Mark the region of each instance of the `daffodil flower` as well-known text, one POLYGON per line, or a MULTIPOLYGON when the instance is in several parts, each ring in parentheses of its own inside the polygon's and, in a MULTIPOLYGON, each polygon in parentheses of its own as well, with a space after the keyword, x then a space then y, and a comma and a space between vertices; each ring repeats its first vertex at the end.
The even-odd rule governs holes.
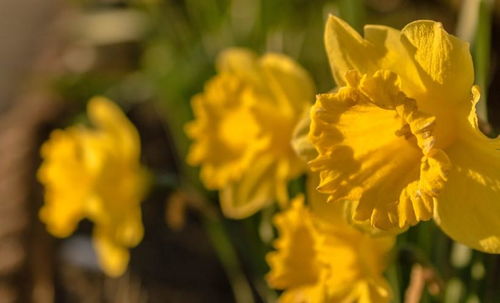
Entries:
POLYGON ((284 290, 279 302, 310 303, 343 302, 389 302, 391 298, 391 292, 383 273, 386 268, 389 252, 394 243, 394 236, 371 237, 359 231, 347 223, 343 217, 343 203, 331 204, 326 204, 326 196, 318 193, 312 186, 317 178, 311 176, 308 181, 308 201, 311 207, 303 206, 303 196, 296 197, 289 208, 275 215, 274 221, 279 233, 279 237, 274 243, 276 251, 267 254, 267 260, 271 270, 266 278, 271 287, 284 290))
POLYGON ((207 188, 220 191, 221 208, 226 216, 232 218, 244 218, 276 200, 284 205, 288 202, 287 181, 300 175, 305 169, 305 165, 299 161, 292 148, 290 142, 295 125, 303 113, 314 99, 315 88, 307 72, 288 57, 276 54, 268 54, 259 58, 253 52, 242 49, 229 49, 221 54, 217 63, 218 74, 207 83, 203 92, 193 98, 192 103, 195 119, 186 126, 186 133, 194 140, 186 160, 192 165, 201 165, 201 179, 207 188))
POLYGON ((140 164, 140 141, 136 129, 116 105, 102 97, 96 97, 88 103, 88 115, 95 128, 90 128, 80 125, 70 127, 64 130, 55 130, 48 141, 43 144, 41 151, 43 162, 38 172, 38 178, 45 188, 45 203, 40 212, 40 218, 47 226, 49 232, 58 237, 67 237, 74 231, 79 221, 86 218, 94 223, 93 240, 101 267, 110 276, 120 276, 126 269, 129 258, 128 249, 137 245, 143 237, 143 229, 140 204, 145 195, 149 177, 146 171, 140 164))
POLYGON ((373 227, 384 230, 402 230, 423 220, 434 218, 438 225, 452 238, 476 249, 492 253, 500 253, 500 139, 490 139, 480 132, 474 107, 479 99, 479 89, 473 85, 473 67, 468 44, 447 33, 440 23, 431 21, 414 21, 399 31, 386 26, 366 25, 363 38, 341 19, 330 15, 326 26, 325 43, 329 60, 338 89, 331 93, 319 95, 311 111, 311 126, 309 136, 319 155, 309 163, 312 170, 320 172, 321 178, 318 190, 329 195, 329 202, 344 200, 351 201, 355 206, 352 211, 353 221, 367 222, 373 227))

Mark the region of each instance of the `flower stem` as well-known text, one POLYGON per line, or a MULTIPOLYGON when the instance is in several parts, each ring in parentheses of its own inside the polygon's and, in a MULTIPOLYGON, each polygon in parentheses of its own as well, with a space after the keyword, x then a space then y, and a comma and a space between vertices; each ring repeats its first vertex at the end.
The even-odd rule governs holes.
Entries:
POLYGON ((386 274, 392 290, 393 291, 393 295, 392 302, 395 303, 401 303, 401 295, 400 282, 400 278, 399 267, 398 262, 392 262, 387 271, 386 274))
POLYGON ((481 100, 477 106, 477 116, 484 122, 488 122, 487 109, 487 94, 489 83, 490 63, 491 33, 493 1, 487 0, 481 0, 479 4, 478 21, 474 42, 474 55, 476 71, 476 80, 482 91, 481 100))
POLYGON ((233 291, 235 302, 240 303, 253 303, 254 299, 250 285, 243 271, 235 250, 228 236, 220 219, 209 218, 205 218, 205 228, 209 236, 217 254, 227 275, 233 291))

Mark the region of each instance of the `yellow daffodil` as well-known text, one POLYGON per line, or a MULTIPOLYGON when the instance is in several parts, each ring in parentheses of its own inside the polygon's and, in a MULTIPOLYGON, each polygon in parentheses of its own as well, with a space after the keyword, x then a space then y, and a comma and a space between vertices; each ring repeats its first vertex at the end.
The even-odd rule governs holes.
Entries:
POLYGON ((271 287, 284 290, 279 301, 285 303, 306 303, 355 302, 374 303, 389 302, 391 294, 388 284, 382 275, 386 265, 388 254, 394 243, 394 237, 388 236, 373 238, 351 227, 343 218, 343 203, 331 204, 326 204, 326 196, 320 194, 310 187, 308 196, 311 209, 303 205, 303 197, 299 196, 291 204, 290 208, 275 215, 274 221, 279 233, 279 237, 274 244, 277 250, 268 254, 267 260, 271 268, 270 272, 267 276, 267 280, 271 287))
POLYGON ((41 151, 43 162, 38 172, 38 178, 45 188, 45 203, 40 212, 40 218, 47 226, 48 231, 57 237, 67 237, 74 231, 79 221, 86 218, 94 223, 93 240, 101 267, 109 276, 117 276, 123 273, 127 266, 129 258, 128 249, 137 245, 143 237, 143 231, 140 204, 145 195, 148 179, 146 171, 140 164, 140 140, 136 129, 116 105, 103 97, 96 97, 88 103, 88 115, 95 128, 88 128, 80 125, 70 127, 64 130, 55 130, 48 141, 43 144, 41 151))
POLYGON ((473 67, 468 44, 447 33, 439 22, 427 21, 414 21, 399 31, 385 26, 369 25, 364 28, 364 38, 338 17, 330 16, 326 25, 325 42, 331 68, 339 88, 331 93, 319 95, 311 111, 311 126, 309 137, 319 155, 309 164, 312 169, 320 172, 321 178, 318 190, 329 195, 329 202, 349 200, 356 206, 352 211, 353 221, 366 222, 382 230, 402 230, 423 220, 434 218, 443 230, 455 240, 485 252, 500 253, 500 139, 489 139, 479 131, 474 105, 479 101, 479 89, 473 85, 473 67))
POLYGON ((187 135, 194 140, 187 159, 191 165, 201 165, 201 179, 208 189, 220 190, 221 207, 225 215, 232 218, 241 218, 251 215, 274 200, 284 204, 288 201, 287 188, 287 181, 303 172, 305 168, 293 152, 290 142, 295 125, 304 111, 313 100, 315 91, 313 83, 306 71, 289 58, 279 54, 268 54, 259 58, 253 52, 242 49, 230 49, 221 54, 217 63, 218 74, 206 84, 204 92, 195 96, 192 101, 195 120, 186 126, 187 135))

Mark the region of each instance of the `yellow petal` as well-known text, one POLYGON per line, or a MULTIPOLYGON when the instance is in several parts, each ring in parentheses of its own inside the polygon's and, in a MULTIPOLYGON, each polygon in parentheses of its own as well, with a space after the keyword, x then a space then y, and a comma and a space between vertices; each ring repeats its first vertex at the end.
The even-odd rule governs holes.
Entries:
POLYGON ((219 73, 226 73, 231 74, 244 80, 244 81, 248 81, 254 85, 262 86, 261 72, 259 69, 258 58, 257 54, 250 50, 243 48, 229 48, 220 53, 217 59, 216 65, 219 73))
POLYGON ((309 284, 288 289, 283 292, 279 298, 278 303, 319 303, 332 302, 328 297, 328 284, 320 282, 313 284, 309 284))
POLYGON ((75 228, 79 220, 86 218, 95 223, 94 241, 100 264, 107 274, 113 276, 120 275, 126 268, 129 256, 128 248, 137 245, 143 237, 140 204, 145 195, 149 182, 149 175, 139 162, 140 145, 137 131, 117 106, 105 98, 98 97, 89 101, 88 114, 95 127, 91 129, 83 127, 71 127, 63 131, 59 130, 53 132, 50 139, 43 145, 41 151, 43 162, 38 173, 38 178, 45 187, 45 203, 40 212, 40 217, 47 225, 48 230, 53 234, 60 237, 67 237, 75 228))
POLYGON ((271 268, 270 273, 265 277, 271 287, 281 289, 293 288, 315 283, 319 277, 319 270, 317 262, 315 258, 315 247, 317 244, 316 234, 308 211, 303 204, 303 197, 301 196, 294 200, 288 210, 278 214, 274 218, 274 223, 278 230, 279 238, 273 243, 277 251, 269 253, 266 258, 271 268))
POLYGON ((398 88, 398 78, 381 70, 373 75, 361 76, 354 71, 346 75, 349 86, 341 88, 337 93, 319 95, 311 113, 311 122, 310 138, 319 153, 318 157, 309 163, 312 169, 320 172, 321 181, 318 190, 330 195, 329 201, 347 200, 358 201, 353 220, 358 221, 370 221, 372 226, 385 230, 397 228, 403 229, 420 221, 431 219, 433 209, 433 199, 446 180, 445 176, 448 160, 443 151, 433 148, 434 140, 432 134, 433 118, 418 111, 414 100, 407 98, 398 88))
POLYGON ((425 89, 421 80, 418 68, 415 63, 412 56, 401 41, 401 31, 386 26, 378 25, 366 25, 364 28, 364 35, 365 39, 373 44, 383 54, 380 58, 377 64, 379 68, 389 70, 398 75, 401 80, 401 85, 402 89, 409 97, 413 98, 417 95, 421 94, 425 89))
POLYGON ((108 139, 113 141, 112 143, 114 150, 118 156, 136 160, 139 158, 140 150, 140 140, 136 129, 123 113, 118 106, 108 99, 103 97, 93 97, 88 104, 88 115, 90 119, 100 131, 100 135, 106 135, 108 139))
POLYGON ((144 233, 144 229, 142 223, 142 214, 139 206, 135 209, 130 209, 127 215, 126 214, 119 224, 116 224, 116 230, 115 234, 118 242, 129 247, 133 247, 139 244, 143 237, 144 233))
POLYGON ((266 81, 273 93, 280 107, 280 111, 284 111, 290 107, 296 115, 302 113, 305 108, 314 101, 315 91, 315 87, 311 78, 307 72, 293 60, 286 56, 278 54, 266 54, 260 61, 260 65, 266 81))
POLYGON ((358 233, 360 232, 379 237, 380 236, 395 236, 395 231, 387 232, 371 226, 370 222, 360 221, 353 220, 353 213, 357 208, 357 204, 350 201, 343 201, 327 202, 329 196, 321 193, 316 189, 319 184, 319 175, 316 173, 309 173, 307 177, 306 186, 306 190, 308 199, 308 203, 314 216, 334 226, 335 230, 342 230, 346 233, 358 233))
POLYGON ((474 72, 468 43, 457 38, 447 33, 444 29, 441 23, 432 21, 416 21, 409 24, 401 31, 402 41, 418 67, 420 71, 420 76, 426 88, 426 97, 412 96, 418 100, 419 104, 424 110, 434 114, 431 110, 436 107, 444 107, 447 111, 451 107, 460 106, 468 107, 469 94, 474 78, 474 72))
POLYGON ((455 240, 478 250, 490 253, 500 253, 500 142, 500 138, 492 139, 486 137, 479 131, 475 111, 475 105, 479 97, 479 93, 473 90, 474 96, 471 113, 468 122, 460 123, 461 128, 457 129, 459 137, 455 143, 446 150, 453 164, 446 186, 443 191, 438 197, 435 220, 445 233, 455 240))
MULTIPOLYGON (((114 243, 118 243, 124 247, 133 247, 140 243, 143 237, 144 231, 142 223, 142 216, 139 204, 140 200, 136 201, 137 206, 124 205, 120 208, 110 203, 103 203, 103 201, 99 199, 95 199, 95 207, 89 211, 89 219, 93 221, 95 225, 108 231, 108 236, 114 243)), ((120 202, 126 202, 117 197, 116 199, 120 202)))
POLYGON ((117 243, 112 240, 112 237, 107 230, 96 227, 93 234, 93 243, 96 250, 97 255, 99 263, 104 272, 108 275, 112 277, 117 277, 123 274, 127 268, 130 256, 128 249, 117 243))
POLYGON ((294 129, 299 120, 301 115, 309 105, 307 99, 301 109, 293 109, 289 106, 282 105, 276 106, 266 103, 264 99, 257 99, 257 104, 252 109, 257 122, 261 128, 262 139, 268 144, 255 159, 255 161, 260 161, 260 158, 270 156, 274 157, 277 166, 276 177, 283 180, 289 180, 298 176, 305 171, 305 164, 298 159, 293 149, 292 140, 294 129))
POLYGON ((410 97, 414 97, 416 91, 421 93, 424 89, 420 75, 412 56, 401 41, 401 32, 390 27, 378 25, 366 25, 364 28, 364 38, 360 36, 357 32, 341 19, 334 16, 329 16, 326 26, 325 33, 325 45, 331 68, 338 86, 342 86, 346 84, 345 73, 351 70, 356 70, 362 74, 367 73, 373 73, 380 69, 387 69, 397 74, 402 79, 402 88, 410 97))
POLYGON ((324 40, 326 51, 335 80, 338 86, 342 86, 346 84, 345 73, 351 70, 355 70, 361 73, 368 73, 373 72, 379 69, 377 63, 384 54, 370 42, 364 39, 351 27, 345 22, 336 16, 330 15, 326 24, 324 40))
MULTIPOLYGON (((325 235, 318 250, 318 257, 322 264, 331 265, 332 275, 322 282, 329 291, 332 302, 356 302, 366 300, 366 302, 388 302, 391 297, 391 290, 382 275, 386 268, 388 261, 387 257, 394 244, 395 237, 390 235, 381 235, 373 237, 348 224, 345 217, 345 203, 341 201, 330 203, 326 202, 326 196, 317 192, 314 188, 319 179, 315 174, 308 174, 307 187, 308 199, 317 228, 319 234, 325 235)), ((308 288, 302 291, 313 291, 317 294, 320 290, 308 288)))
POLYGON ((293 149, 299 158, 304 162, 308 162, 313 159, 317 157, 317 152, 314 146, 310 141, 308 135, 310 127, 311 120, 310 115, 310 106, 304 112, 301 118, 297 124, 294 130, 292 138, 292 145, 293 149))
POLYGON ((377 303, 390 302, 391 294, 389 286, 387 282, 383 279, 369 280, 361 281, 355 285, 355 290, 350 293, 342 302, 348 302, 371 303, 377 303))
POLYGON ((325 301, 324 287, 322 288, 320 283, 319 285, 315 285, 295 288, 290 290, 284 291, 280 297, 278 302, 281 303, 324 303, 325 301))
POLYGON ((202 164, 201 173, 201 179, 209 189, 220 189, 232 181, 240 179, 257 152, 267 145, 268 138, 258 136, 261 131, 261 127, 257 122, 251 110, 251 103, 262 99, 256 94, 248 83, 233 75, 225 73, 215 77, 208 82, 203 93, 192 98, 192 106, 196 119, 186 125, 186 132, 194 141, 189 151, 187 158, 188 163, 192 165, 202 164))
POLYGON ((40 212, 40 219, 47 224, 48 230, 54 235, 60 237, 66 237, 73 232, 78 222, 85 216, 86 202, 88 198, 88 194, 95 176, 87 171, 90 155, 83 148, 80 139, 80 131, 74 127, 65 131, 57 130, 51 133, 49 140, 43 144, 41 151, 43 162, 37 173, 38 180, 45 186, 45 203, 40 212))
POLYGON ((235 219, 239 219, 247 217, 273 202, 277 197, 277 193, 286 190, 286 182, 277 182, 276 177, 277 166, 273 157, 268 156, 259 158, 248 171, 244 174, 240 180, 231 183, 222 189, 220 193, 220 201, 222 210, 225 216, 235 219))
POLYGON ((192 105, 196 119, 186 126, 186 132, 194 141, 190 149, 187 160, 191 165, 201 165, 201 179, 208 188, 221 190, 221 204, 225 215, 234 218, 241 218, 250 215, 276 199, 284 206, 288 201, 286 182, 305 171, 305 165, 298 160, 292 148, 291 139, 294 128, 304 110, 308 107, 314 95, 314 86, 307 72, 289 58, 276 54, 268 54, 259 59, 253 52, 242 49, 230 49, 221 54, 218 63, 219 73, 207 83, 203 93, 193 97, 192 105))
POLYGON ((307 176, 306 186, 307 200, 312 212, 316 217, 321 219, 328 223, 333 225, 337 228, 352 229, 352 227, 348 224, 346 219, 344 216, 344 201, 328 202, 327 203, 328 195, 319 192, 316 189, 320 183, 319 174, 315 173, 309 173, 307 176))
POLYGON ((317 257, 321 264, 328 268, 330 274, 325 277, 323 282, 327 286, 329 302, 365 302, 364 300, 374 299, 366 302, 390 302, 391 292, 383 275, 387 265, 389 251, 393 248, 395 236, 387 236, 373 237, 352 227, 339 225, 334 222, 328 221, 318 225, 318 233, 323 236, 321 244, 318 248, 317 257))
MULTIPOLYGON (((305 302, 309 303, 330 302, 358 302, 364 299, 377 299, 373 302, 388 302, 391 295, 383 274, 387 264, 387 256, 394 243, 394 237, 381 237, 373 238, 342 222, 341 209, 335 208, 327 211, 335 214, 340 220, 323 220, 318 207, 315 213, 303 206, 303 199, 300 195, 291 203, 290 208, 277 214, 274 221, 279 233, 279 237, 275 242, 276 251, 268 254, 267 259, 272 271, 267 276, 268 283, 273 287, 284 290, 279 302, 305 302)), ((321 202, 325 203, 325 198, 318 195, 308 198, 313 207, 321 202), (318 196, 320 201, 315 201, 318 196)))
POLYGON ((407 25, 401 32, 392 28, 378 25, 366 25, 364 31, 364 39, 346 23, 337 17, 330 16, 327 22, 325 33, 325 45, 332 70, 338 86, 346 85, 345 73, 352 69, 362 73, 373 73, 380 69, 386 69, 398 74, 401 79, 401 87, 408 97, 415 99, 420 109, 439 118, 443 122, 437 126, 436 135, 441 142, 443 137, 450 137, 449 131, 440 128, 451 125, 449 107, 467 107, 468 102, 469 90, 473 82, 474 74, 468 43, 460 40, 446 32, 440 23, 431 21, 416 21, 407 25))

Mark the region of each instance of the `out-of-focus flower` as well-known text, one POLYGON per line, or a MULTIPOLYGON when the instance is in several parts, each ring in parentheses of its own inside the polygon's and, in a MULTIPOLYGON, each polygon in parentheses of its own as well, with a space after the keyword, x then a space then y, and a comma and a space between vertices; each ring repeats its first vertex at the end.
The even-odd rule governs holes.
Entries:
MULTIPOLYGON (((276 215, 274 221, 279 233, 279 237, 274 244, 277 250, 268 254, 267 259, 271 269, 267 277, 268 283, 274 288, 285 290, 280 298, 280 302, 308 303, 345 302, 389 302, 391 294, 388 284, 383 275, 386 265, 388 254, 394 243, 394 237, 388 236, 373 238, 357 230, 348 224, 343 218, 343 203, 331 204, 326 204, 326 197, 310 187, 308 196, 311 209, 303 205, 303 197, 300 196, 293 201, 290 208, 276 215)), ((314 180, 309 180, 310 185, 314 180)))
POLYGON ((320 156, 309 163, 313 170, 320 172, 321 180, 318 191, 329 194, 329 201, 350 200, 355 206, 352 212, 354 221, 367 222, 377 228, 385 230, 402 230, 423 220, 434 218, 443 230, 454 239, 476 249, 492 253, 500 253, 500 139, 489 139, 479 131, 475 109, 479 96, 478 88, 472 86, 474 75, 468 44, 447 33, 439 22, 427 21, 414 21, 400 31, 384 26, 366 25, 364 38, 338 18, 330 16, 326 26, 325 43, 332 70, 339 89, 332 93, 319 95, 311 113, 311 127, 309 137, 320 156))
POLYGON ((220 55, 217 66, 218 74, 206 84, 204 92, 195 96, 192 101, 195 119, 186 126, 187 134, 194 140, 187 159, 191 165, 201 165, 201 179, 208 189, 220 190, 221 207, 225 215, 232 218, 241 218, 251 215, 274 200, 284 204, 288 201, 287 181, 297 176, 304 171, 305 166, 295 155, 290 143, 293 130, 302 113, 306 110, 314 98, 315 89, 312 81, 306 71, 289 58, 279 54, 268 54, 259 58, 253 52, 242 49, 230 49, 220 55))
POLYGON ((41 151, 43 162, 38 172, 38 178, 45 188, 45 203, 40 212, 40 218, 46 225, 50 233, 58 237, 67 237, 74 231, 79 221, 86 218, 94 222, 93 240, 100 264, 105 272, 111 276, 118 276, 125 271, 129 258, 128 249, 137 245, 143 237, 143 231, 140 204, 146 193, 149 176, 140 163, 140 143, 139 136, 135 128, 117 106, 103 97, 96 97, 89 101, 88 108, 89 119, 94 124, 94 128, 88 128, 81 125, 70 127, 64 130, 55 130, 48 141, 43 144, 41 151))

